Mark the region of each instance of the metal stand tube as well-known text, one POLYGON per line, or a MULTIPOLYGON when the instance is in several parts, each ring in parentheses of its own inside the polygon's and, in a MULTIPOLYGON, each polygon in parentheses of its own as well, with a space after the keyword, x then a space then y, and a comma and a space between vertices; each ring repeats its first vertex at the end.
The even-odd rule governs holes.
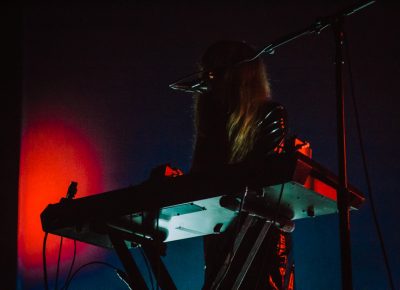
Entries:
POLYGON ((351 244, 350 237, 350 225, 349 202, 347 187, 348 187, 347 168, 346 145, 345 116, 345 109, 344 102, 345 98, 344 87, 344 77, 343 73, 344 69, 344 61, 343 56, 344 40, 343 17, 341 16, 334 21, 333 27, 336 44, 336 55, 335 59, 336 69, 336 86, 337 108, 337 134, 338 166, 338 171, 339 185, 337 191, 337 202, 339 219, 340 235, 341 257, 342 289, 345 290, 349 290, 353 289, 352 284, 351 244))

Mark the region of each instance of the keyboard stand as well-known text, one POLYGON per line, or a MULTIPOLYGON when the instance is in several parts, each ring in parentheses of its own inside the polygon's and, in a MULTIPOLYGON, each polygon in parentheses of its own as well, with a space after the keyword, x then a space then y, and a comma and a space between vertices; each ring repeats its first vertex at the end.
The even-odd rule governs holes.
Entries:
POLYGON ((173 290, 177 289, 162 260, 161 259, 160 254, 165 248, 165 244, 157 245, 157 242, 149 241, 134 234, 119 231, 112 227, 108 227, 108 234, 112 244, 126 272, 127 276, 126 282, 132 290, 149 290, 125 242, 126 240, 136 243, 143 248, 145 256, 149 260, 151 269, 153 272, 158 284, 161 289, 173 290))
POLYGON ((240 272, 236 279, 234 284, 233 289, 239 289, 248 271, 264 240, 272 224, 272 222, 266 220, 247 258, 243 266, 242 267, 240 272))
POLYGON ((129 250, 126 245, 124 240, 117 231, 110 230, 109 235, 110 239, 119 258, 126 272, 128 277, 126 282, 132 290, 147 290, 148 288, 129 250))
POLYGON ((272 223, 271 221, 266 220, 262 228, 259 233, 255 242, 247 256, 245 261, 242 266, 238 265, 237 256, 239 257, 240 247, 247 233, 250 228, 259 218, 254 216, 247 215, 246 219, 242 225, 238 234, 234 242, 232 251, 228 254, 213 283, 210 289, 239 289, 248 271, 251 266, 253 261, 259 250, 269 230, 272 223), (240 270, 238 274, 234 272, 237 272, 238 266, 240 270), (234 278, 236 275, 236 279, 234 278))

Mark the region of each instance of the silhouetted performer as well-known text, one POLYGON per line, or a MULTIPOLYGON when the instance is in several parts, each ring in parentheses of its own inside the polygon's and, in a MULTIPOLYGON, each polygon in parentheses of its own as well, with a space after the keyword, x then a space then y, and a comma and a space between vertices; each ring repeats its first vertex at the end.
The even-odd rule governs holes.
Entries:
MULTIPOLYGON (((238 177, 242 174, 249 176, 256 174, 260 163, 268 162, 268 158, 277 154, 277 148, 282 145, 287 132, 286 112, 283 106, 271 100, 269 83, 263 61, 259 58, 249 62, 237 64, 242 61, 251 58, 256 54, 255 50, 244 42, 228 41, 221 41, 210 46, 202 57, 200 65, 204 72, 202 77, 207 87, 206 91, 196 95, 195 112, 195 118, 196 136, 191 171, 221 174, 227 165, 239 165, 238 177)), ((243 289, 293 289, 294 282, 293 265, 290 254, 291 246, 290 235, 282 232, 272 225, 263 243, 243 284, 243 289)), ((226 257, 231 251, 234 239, 238 232, 238 226, 244 221, 240 216, 223 234, 204 236, 205 264, 205 278, 204 289, 210 289, 226 257)), ((243 245, 250 249, 264 222, 260 219, 251 229, 243 245)))

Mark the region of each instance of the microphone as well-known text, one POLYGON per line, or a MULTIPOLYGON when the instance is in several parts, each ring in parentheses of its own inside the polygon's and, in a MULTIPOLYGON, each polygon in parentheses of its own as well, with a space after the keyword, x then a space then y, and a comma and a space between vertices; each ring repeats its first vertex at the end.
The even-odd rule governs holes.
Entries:
POLYGON ((170 88, 176 90, 182 91, 190 93, 203 93, 207 91, 208 89, 207 82, 202 79, 196 79, 191 81, 185 82, 177 82, 169 85, 170 88))

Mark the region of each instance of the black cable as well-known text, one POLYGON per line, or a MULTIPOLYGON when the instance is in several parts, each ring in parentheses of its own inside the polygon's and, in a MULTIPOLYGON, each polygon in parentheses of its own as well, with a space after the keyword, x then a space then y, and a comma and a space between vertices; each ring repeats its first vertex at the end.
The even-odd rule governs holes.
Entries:
MULTIPOLYGON (((153 277, 150 265, 149 264, 146 254, 145 254, 143 249, 140 244, 138 247, 141 254, 144 260, 148 273, 151 286, 151 289, 154 290, 154 284, 153 277)), ((133 224, 133 214, 130 214, 130 220, 132 226, 133 224)), ((143 238, 146 238, 145 235, 144 231, 143 234, 143 238)), ((142 218, 144 214, 144 212, 143 211, 142 214, 142 218)))
POLYGON ((393 279, 387 254, 385 248, 383 236, 379 225, 378 218, 376 212, 374 200, 371 183, 367 166, 366 156, 361 128, 357 104, 355 96, 352 71, 347 38, 345 38, 345 51, 347 59, 350 83, 351 95, 353 103, 354 110, 356 122, 357 132, 360 149, 365 177, 367 183, 367 187, 370 205, 371 205, 373 219, 377 232, 380 243, 380 245, 383 256, 388 277, 391 289, 395 290, 393 279))
POLYGON ((140 251, 145 262, 146 267, 148 272, 149 278, 151 285, 151 289, 155 290, 154 289, 154 286, 152 272, 151 272, 149 263, 147 258, 144 252, 142 247, 139 247, 139 251, 140 251))
POLYGON ((58 281, 60 265, 61 255, 62 248, 63 242, 63 237, 61 237, 60 240, 60 245, 59 247, 58 258, 56 271, 55 286, 55 290, 59 289, 58 288, 58 281))
POLYGON ((48 234, 49 233, 45 232, 43 243, 42 255, 43 261, 43 268, 44 286, 45 290, 47 290, 49 289, 48 284, 47 270, 46 259, 46 245, 48 234))
POLYGON ((71 276, 72 272, 76 257, 76 240, 74 240, 74 249, 73 258, 69 269, 68 274, 63 287, 61 288, 64 289, 65 289, 67 281, 71 278, 71 276))
POLYGON ((66 281, 66 284, 64 288, 63 289, 67 290, 69 287, 71 283, 74 278, 78 273, 80 271, 84 268, 85 268, 91 265, 98 264, 106 266, 113 269, 114 270, 118 273, 122 273, 124 272, 120 269, 106 262, 98 261, 93 261, 82 265, 74 272, 68 281, 66 281))
MULTIPOLYGON (((151 266, 150 268, 149 262, 145 253, 141 245, 138 246, 138 247, 141 254, 144 260, 148 273, 151 286, 151 289, 154 290, 154 279, 152 273, 151 266)), ((157 214, 156 217, 157 219, 156 224, 156 229, 158 232, 158 224, 159 212, 157 217, 157 214)), ((133 214, 130 214, 130 217, 131 225, 133 225, 133 214)), ((142 219, 145 213, 142 210, 142 219)), ((144 231, 143 233, 143 238, 146 238, 144 231)), ((142 226, 143 224, 143 218, 142 220, 142 226)), ((158 288, 158 285, 157 286, 158 288)))

